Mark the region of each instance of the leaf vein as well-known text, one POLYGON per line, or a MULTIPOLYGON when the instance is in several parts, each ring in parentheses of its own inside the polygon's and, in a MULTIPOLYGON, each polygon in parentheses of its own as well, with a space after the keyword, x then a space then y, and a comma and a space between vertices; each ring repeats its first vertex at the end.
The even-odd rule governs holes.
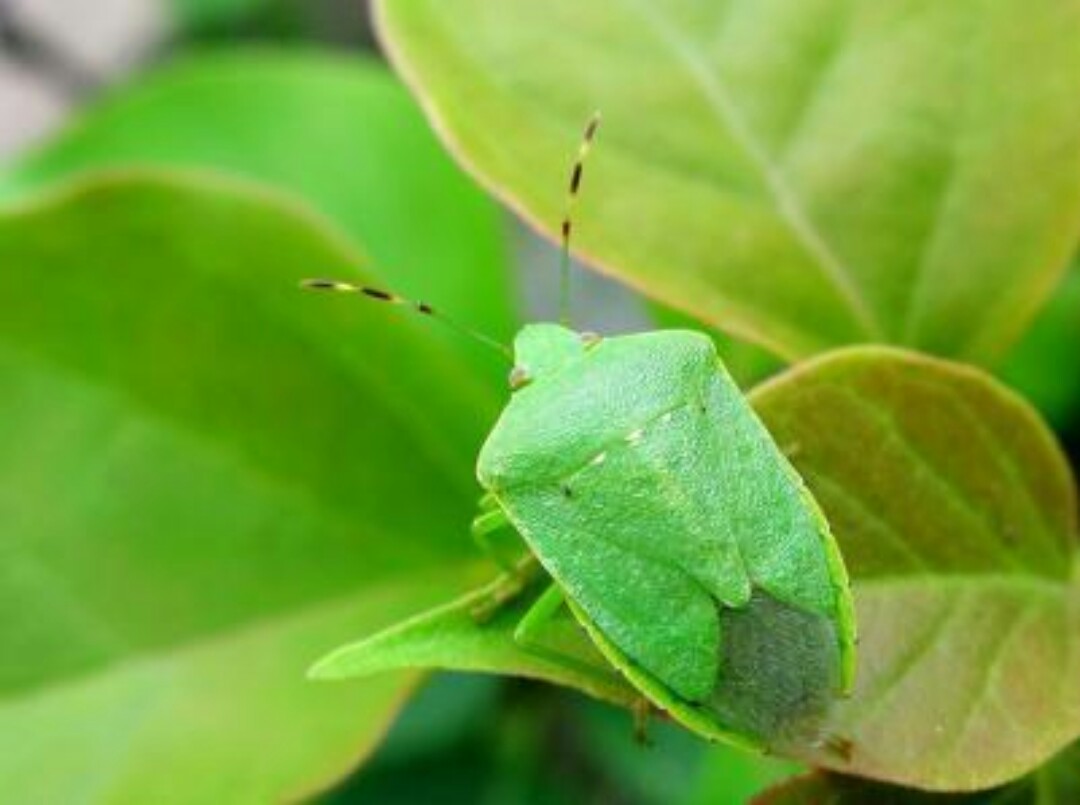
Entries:
POLYGON ((621 0, 624 7, 636 14, 672 53, 693 80, 713 115, 746 155, 764 180, 780 218, 813 261, 821 273, 845 301, 867 337, 873 340, 884 340, 884 329, 855 280, 852 272, 840 259, 809 216, 801 200, 788 181, 780 167, 760 144, 759 139, 732 97, 730 91, 687 39, 670 24, 664 16, 638 0, 621 0))

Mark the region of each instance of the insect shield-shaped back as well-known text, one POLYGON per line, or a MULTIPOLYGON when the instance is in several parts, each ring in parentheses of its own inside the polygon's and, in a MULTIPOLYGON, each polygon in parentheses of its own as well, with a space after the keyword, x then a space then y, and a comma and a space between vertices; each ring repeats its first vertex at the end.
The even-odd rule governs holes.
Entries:
POLYGON ((813 735, 813 720, 851 680, 853 661, 853 616, 848 583, 838 550, 816 505, 724 369, 709 338, 695 332, 665 331, 606 339, 589 346, 578 335, 555 325, 534 325, 524 329, 515 344, 517 362, 531 380, 514 394, 479 456, 478 476, 566 595, 571 608, 605 656, 654 703, 690 727, 709 736, 771 746, 813 735))

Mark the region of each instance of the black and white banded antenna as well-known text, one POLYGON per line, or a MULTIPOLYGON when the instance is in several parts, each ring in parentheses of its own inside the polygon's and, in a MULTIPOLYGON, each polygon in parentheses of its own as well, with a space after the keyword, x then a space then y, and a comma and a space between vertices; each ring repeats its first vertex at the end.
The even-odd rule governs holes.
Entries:
POLYGON ((601 121, 601 115, 599 111, 593 114, 586 127, 570 174, 561 227, 561 243, 562 249, 560 271, 560 320, 565 327, 570 325, 570 306, 571 296, 570 289, 571 267, 570 245, 573 226, 573 211, 577 201, 582 181, 585 160, 590 150, 601 121))
POLYGON ((422 315, 436 319, 460 334, 473 339, 497 351, 505 358, 514 359, 511 350, 505 345, 490 336, 459 323, 437 311, 429 303, 412 299, 381 289, 330 279, 315 278, 302 280, 300 284, 301 289, 362 295, 377 301, 409 308, 422 315))

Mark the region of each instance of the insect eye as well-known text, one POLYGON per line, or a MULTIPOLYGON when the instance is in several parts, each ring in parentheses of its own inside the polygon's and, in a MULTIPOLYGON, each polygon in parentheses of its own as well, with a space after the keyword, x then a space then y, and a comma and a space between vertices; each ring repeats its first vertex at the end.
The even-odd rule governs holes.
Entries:
POLYGON ((511 371, 509 377, 509 383, 511 390, 517 390, 530 383, 532 379, 527 370, 523 367, 519 366, 515 366, 511 371))
POLYGON ((589 331, 586 331, 579 334, 579 337, 586 349, 589 349, 595 346, 602 340, 602 336, 597 333, 589 331))

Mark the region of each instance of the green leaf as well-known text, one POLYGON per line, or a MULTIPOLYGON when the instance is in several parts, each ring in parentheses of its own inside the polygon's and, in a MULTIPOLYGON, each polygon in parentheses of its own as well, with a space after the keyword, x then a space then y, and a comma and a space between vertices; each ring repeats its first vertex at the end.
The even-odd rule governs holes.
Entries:
POLYGON ((835 353, 799 367, 753 392, 755 405, 781 447, 787 451, 828 515, 853 579, 860 636, 855 695, 833 707, 819 746, 791 747, 807 761, 864 776, 930 789, 971 789, 1001 784, 1033 769, 1080 734, 1080 582, 1077 578, 1076 501, 1074 480, 1049 431, 1021 399, 978 370, 887 348, 859 348, 835 353))
MULTIPOLYGON (((500 214, 447 158, 408 95, 382 65, 365 59, 264 48, 249 51, 208 52, 182 59, 125 88, 92 109, 76 124, 0 177, 0 199, 13 198, 86 169, 136 165, 163 165, 209 169, 263 182, 299 195, 365 248, 379 273, 392 280, 400 292, 419 296, 463 321, 506 341, 516 327, 510 305, 500 214)), ((436 327, 433 334, 496 382, 505 376, 505 368, 477 358, 473 345, 436 327)))
POLYGON ((1080 747, 1073 746, 1031 775, 1005 787, 984 792, 964 794, 944 794, 902 788, 872 781, 824 773, 815 773, 792 779, 773 788, 752 801, 755 805, 860 805, 871 802, 881 805, 1068 805, 1080 801, 1080 747))
POLYGON ((319 679, 343 679, 405 668, 431 668, 500 673, 538 679, 577 688, 597 698, 626 706, 632 705, 640 696, 586 639, 580 627, 564 606, 553 621, 545 626, 543 641, 550 654, 524 650, 513 638, 513 632, 547 581, 535 578, 520 595, 499 609, 490 620, 479 620, 473 613, 501 589, 507 580, 503 577, 454 601, 418 615, 373 636, 341 647, 318 662, 311 670, 311 677, 319 679))
POLYGON ((1000 354, 1019 333, 1063 271, 1080 227, 1080 106, 1080 20, 1075 0, 976 2, 848 0, 601 0, 591 1, 382 0, 376 4, 383 38, 397 66, 417 91, 447 144, 477 176, 543 230, 553 235, 559 222, 567 163, 588 114, 598 107, 605 116, 604 130, 589 163, 578 224, 578 246, 595 264, 648 294, 791 358, 854 341, 888 341, 982 362, 1000 354))
POLYGON ((0 657, 0 778, 11 801, 264 802, 294 797, 341 774, 377 741, 416 676, 396 673, 359 686, 319 686, 303 678, 310 661, 343 640, 433 604, 479 582, 466 529, 476 498, 471 466, 486 422, 495 416, 502 391, 478 379, 456 354, 427 336, 426 323, 350 299, 302 294, 296 280, 313 272, 361 278, 357 254, 296 204, 245 185, 158 173, 120 174, 75 184, 0 214, 0 540, 0 657))

